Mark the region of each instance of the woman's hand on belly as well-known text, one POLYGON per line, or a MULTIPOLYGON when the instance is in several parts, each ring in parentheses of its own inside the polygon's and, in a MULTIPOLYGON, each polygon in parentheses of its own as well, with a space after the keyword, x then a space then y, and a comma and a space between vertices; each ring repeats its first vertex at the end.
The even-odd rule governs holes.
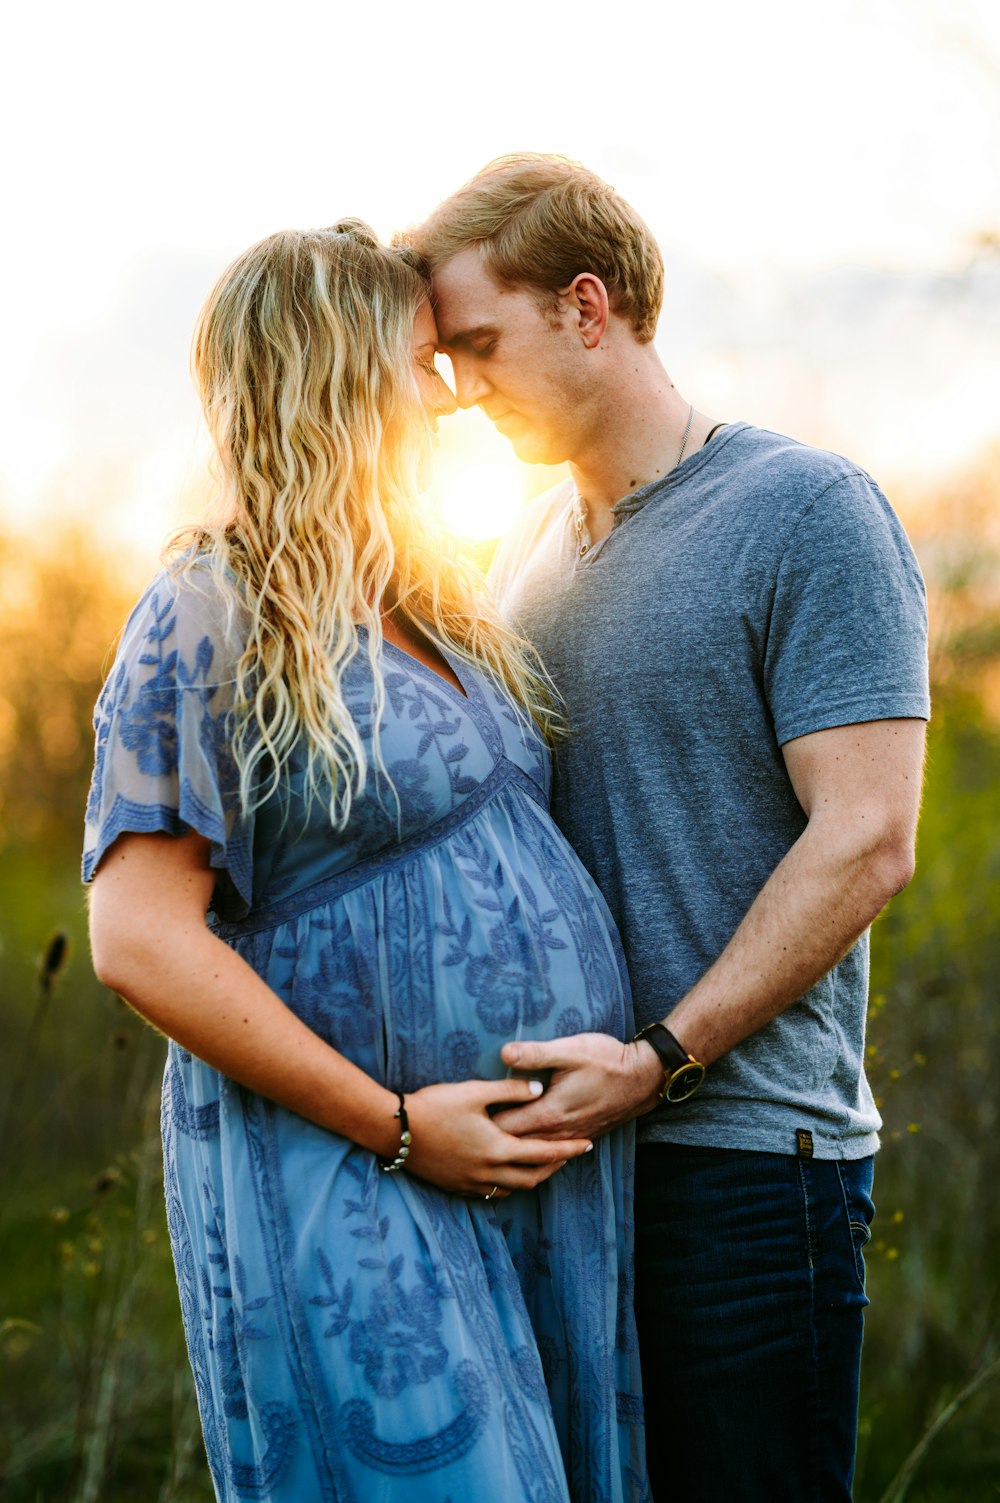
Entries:
POLYGON ((512 1135, 504 1129, 488 1110, 499 1103, 508 1108, 535 1101, 541 1087, 538 1081, 522 1079, 434 1084, 407 1095, 405 1102, 413 1141, 405 1169, 442 1189, 462 1194, 498 1198, 514 1190, 532 1189, 553 1174, 569 1160, 590 1151, 593 1145, 587 1138, 565 1136, 549 1139, 512 1135))

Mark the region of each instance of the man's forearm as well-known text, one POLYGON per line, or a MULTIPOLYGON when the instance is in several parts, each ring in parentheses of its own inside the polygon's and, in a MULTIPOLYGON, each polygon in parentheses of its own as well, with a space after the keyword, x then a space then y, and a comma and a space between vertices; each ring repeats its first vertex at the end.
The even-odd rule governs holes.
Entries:
POLYGON ((842 958, 894 894, 904 887, 912 872, 912 858, 904 842, 888 837, 868 843, 846 837, 832 838, 821 822, 811 823, 771 875, 720 956, 663 1020, 686 1049, 707 1065, 766 1024, 803 995, 842 958))

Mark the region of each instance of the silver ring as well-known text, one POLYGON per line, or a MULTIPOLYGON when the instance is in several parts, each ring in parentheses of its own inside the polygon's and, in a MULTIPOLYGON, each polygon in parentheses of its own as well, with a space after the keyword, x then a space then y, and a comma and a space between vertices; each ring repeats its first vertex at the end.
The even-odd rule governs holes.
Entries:
POLYGON ((484 1196, 485 1201, 491 1201, 497 1194, 499 1189, 499 1185, 494 1185, 491 1191, 484 1196))

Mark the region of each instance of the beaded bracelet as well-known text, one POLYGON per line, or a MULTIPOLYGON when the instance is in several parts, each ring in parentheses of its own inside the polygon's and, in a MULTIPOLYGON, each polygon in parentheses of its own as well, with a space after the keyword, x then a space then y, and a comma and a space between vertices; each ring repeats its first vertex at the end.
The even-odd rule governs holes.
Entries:
POLYGON ((412 1136, 410 1131, 403 1093, 398 1091, 399 1101, 399 1107, 394 1116, 400 1123, 400 1146, 395 1158, 391 1161, 376 1155, 379 1166, 383 1172, 392 1173, 404 1167, 409 1154, 412 1141, 412 1136))

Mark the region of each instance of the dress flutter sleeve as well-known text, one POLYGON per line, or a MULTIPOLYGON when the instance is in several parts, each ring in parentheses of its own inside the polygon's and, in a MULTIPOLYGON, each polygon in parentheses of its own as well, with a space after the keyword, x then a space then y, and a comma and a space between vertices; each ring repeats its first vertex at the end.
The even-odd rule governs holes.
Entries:
POLYGON ((130 616, 95 711, 95 766, 87 805, 83 876, 89 882, 108 847, 124 832, 198 833, 211 842, 211 865, 220 873, 212 907, 227 918, 242 918, 253 902, 253 817, 241 813, 231 725, 236 665, 242 650, 241 613, 206 570, 196 569, 188 579, 163 572, 154 579, 130 616))

